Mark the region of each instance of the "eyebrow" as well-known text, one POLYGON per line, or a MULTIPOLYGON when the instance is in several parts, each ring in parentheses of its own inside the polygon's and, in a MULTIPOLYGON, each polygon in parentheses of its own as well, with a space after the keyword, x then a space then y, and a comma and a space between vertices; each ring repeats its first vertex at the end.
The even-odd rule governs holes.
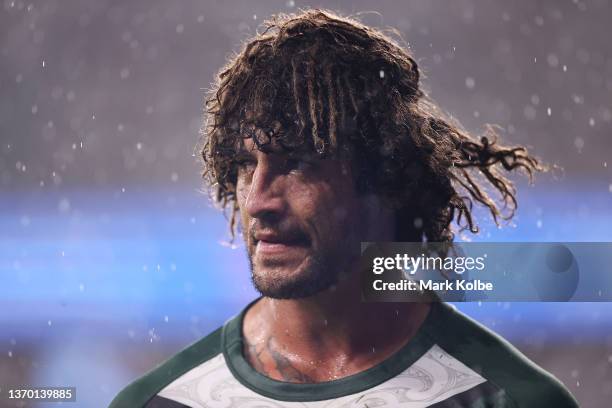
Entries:
POLYGON ((295 159, 299 159, 309 161, 314 161, 321 158, 313 150, 306 148, 300 148, 286 149, 280 146, 265 145, 263 149, 254 144, 249 149, 244 144, 237 146, 237 147, 233 156, 234 159, 254 158, 256 153, 261 152, 268 155, 279 156, 295 159))

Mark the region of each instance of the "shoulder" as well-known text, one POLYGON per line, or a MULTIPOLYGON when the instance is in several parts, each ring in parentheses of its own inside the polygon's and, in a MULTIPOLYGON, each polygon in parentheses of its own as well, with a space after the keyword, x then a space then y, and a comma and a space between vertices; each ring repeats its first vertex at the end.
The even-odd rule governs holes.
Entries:
POLYGON ((559 380, 530 360, 506 340, 492 331, 448 305, 444 304, 434 305, 434 317, 429 329, 431 335, 439 346, 501 389, 505 395, 519 407, 539 407, 543 406, 566 407, 579 407, 572 395, 559 380))
POLYGON ((142 407, 161 390, 170 383, 193 368, 209 360, 218 355, 222 352, 221 343, 221 335, 222 327, 216 330, 173 356, 130 384, 119 393, 110 404, 109 408, 131 408, 142 407))

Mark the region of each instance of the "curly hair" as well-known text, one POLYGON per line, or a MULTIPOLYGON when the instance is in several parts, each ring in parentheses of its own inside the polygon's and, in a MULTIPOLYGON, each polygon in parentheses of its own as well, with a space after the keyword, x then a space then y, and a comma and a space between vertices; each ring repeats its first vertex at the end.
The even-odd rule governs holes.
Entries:
POLYGON ((391 203, 396 214, 396 241, 452 242, 454 236, 452 222, 475 233, 479 231, 471 213, 474 200, 487 207, 495 222, 512 218, 517 207, 516 192, 513 183, 500 172, 519 170, 527 174, 531 183, 534 172, 546 170, 523 146, 507 147, 497 143, 498 135, 495 127, 489 125, 480 139, 471 135, 443 115, 419 86, 421 74, 417 63, 410 53, 382 32, 354 20, 316 9, 289 15, 277 15, 265 23, 265 30, 247 42, 220 72, 206 102, 202 155, 205 179, 212 188, 215 201, 231 212, 230 227, 233 237, 237 210, 236 193, 237 164, 235 160, 236 151, 248 137, 263 151, 274 141, 288 151, 309 151, 321 156, 342 155, 349 157, 355 170, 355 185, 359 192, 378 194, 391 203), (497 203, 485 190, 491 185, 498 193, 497 203))

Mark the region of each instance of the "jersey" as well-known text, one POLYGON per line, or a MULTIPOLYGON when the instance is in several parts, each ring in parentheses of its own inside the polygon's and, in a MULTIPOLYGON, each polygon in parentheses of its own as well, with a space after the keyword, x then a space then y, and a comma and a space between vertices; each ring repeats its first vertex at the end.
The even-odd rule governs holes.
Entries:
POLYGON ((573 397, 559 381, 529 360, 504 339, 447 304, 434 302, 425 320, 413 338, 398 351, 382 362, 364 371, 332 381, 317 383, 290 383, 272 379, 258 372, 248 363, 243 354, 242 322, 247 309, 253 302, 240 313, 211 334, 191 345, 128 386, 116 396, 109 408, 220 408, 224 407, 251 408, 269 407, 280 408, 361 408, 384 407, 417 408, 553 407, 560 408, 579 406, 573 397))

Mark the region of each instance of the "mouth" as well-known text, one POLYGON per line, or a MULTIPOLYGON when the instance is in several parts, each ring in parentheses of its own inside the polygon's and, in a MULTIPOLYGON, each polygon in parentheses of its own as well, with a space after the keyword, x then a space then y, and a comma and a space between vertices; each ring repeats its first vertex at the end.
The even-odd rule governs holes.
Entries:
POLYGON ((255 254, 265 255, 274 255, 278 256, 283 255, 289 255, 296 251, 304 251, 310 244, 308 239, 302 235, 288 236, 284 236, 273 234, 256 234, 254 237, 255 254))
POLYGON ((258 241, 256 245, 256 253, 283 253, 297 246, 291 244, 278 242, 258 241))

